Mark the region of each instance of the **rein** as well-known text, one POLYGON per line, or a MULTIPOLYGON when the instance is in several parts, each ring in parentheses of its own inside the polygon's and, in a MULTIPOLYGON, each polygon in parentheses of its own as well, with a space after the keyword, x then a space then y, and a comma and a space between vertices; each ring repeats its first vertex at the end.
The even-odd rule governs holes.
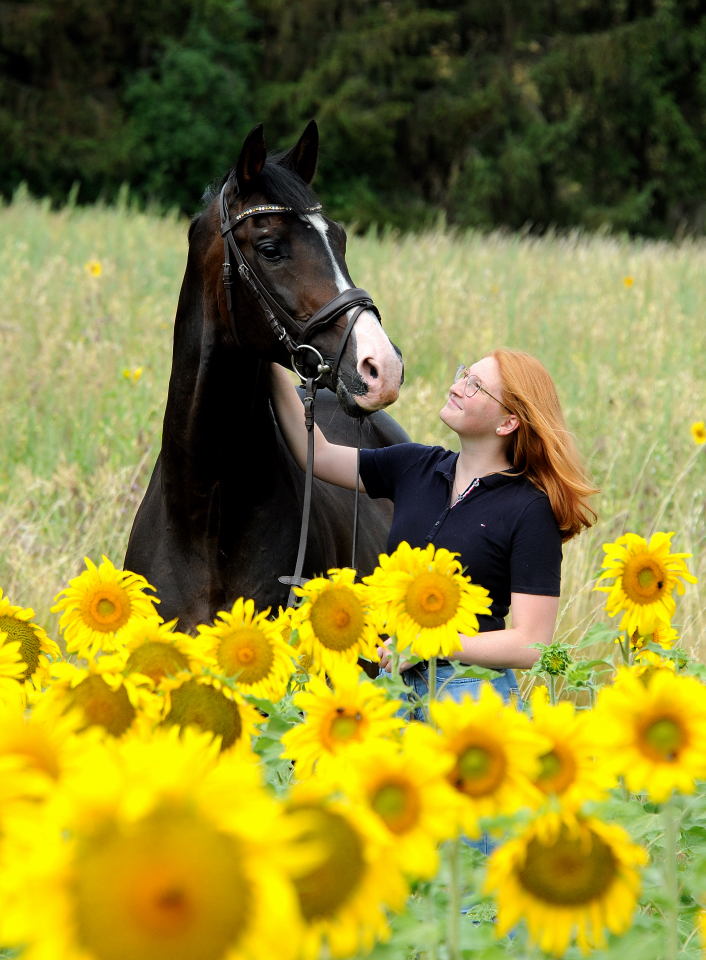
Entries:
MULTIPOLYGON (((321 307, 302 325, 275 299, 246 260, 235 239, 234 231, 241 222, 252 216, 274 213, 294 213, 294 208, 272 204, 251 206, 230 219, 225 193, 227 182, 221 190, 219 201, 221 229, 224 245, 223 280, 230 330, 236 345, 240 346, 232 304, 233 271, 231 253, 240 279, 258 302, 274 335, 286 348, 291 356, 292 367, 305 386, 305 424, 308 436, 305 487, 298 552, 293 576, 279 576, 279 582, 290 586, 287 607, 293 606, 295 586, 303 586, 307 581, 302 575, 308 537, 313 485, 314 443, 314 414, 317 385, 323 375, 331 374, 333 383, 337 378, 340 361, 356 321, 365 310, 371 310, 381 323, 380 313, 367 291, 357 287, 342 291, 321 307), (326 358, 308 342, 313 336, 332 325, 353 307, 334 358, 326 358), (303 355, 306 351, 312 353, 317 364, 315 376, 307 374, 303 355), (298 357, 303 369, 299 370, 298 357)), ((358 429, 356 488, 355 492, 351 567, 355 569, 359 504, 359 469, 363 422, 359 420, 358 429)), ((320 212, 322 204, 306 208, 309 213, 320 212)))

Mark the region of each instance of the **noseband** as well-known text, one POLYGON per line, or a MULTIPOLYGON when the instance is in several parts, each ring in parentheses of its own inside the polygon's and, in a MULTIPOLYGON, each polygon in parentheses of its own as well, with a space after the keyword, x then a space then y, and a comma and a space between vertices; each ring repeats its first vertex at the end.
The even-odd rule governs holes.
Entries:
MULTIPOLYGON (((348 289, 338 294, 320 308, 302 325, 277 302, 245 259, 235 239, 234 230, 243 220, 257 215, 294 212, 293 208, 273 204, 253 205, 230 219, 225 194, 227 182, 221 190, 219 202, 221 229, 224 245, 223 279, 229 323, 235 342, 239 345, 232 305, 233 274, 231 260, 231 252, 237 266, 238 274, 261 306, 272 332, 291 354, 293 367, 303 381, 308 378, 296 365, 297 355, 305 351, 313 353, 318 360, 316 382, 326 373, 331 373, 334 382, 338 375, 338 368, 348 339, 356 321, 364 311, 371 310, 381 323, 381 314, 367 291, 359 288, 348 289), (335 358, 325 358, 309 342, 313 336, 334 324, 341 316, 354 307, 340 341, 335 358)), ((305 209, 311 214, 322 210, 321 203, 305 209)))
MULTIPOLYGON (((314 440, 314 410, 317 383, 324 374, 331 373, 334 385, 338 376, 338 368, 348 339, 359 316, 366 310, 371 310, 381 323, 380 313, 367 291, 359 288, 348 289, 338 294, 320 308, 302 325, 277 302, 245 259, 235 239, 234 232, 239 223, 250 217, 264 214, 296 212, 291 207, 269 204, 253 206, 230 218, 225 193, 227 182, 221 190, 219 202, 221 229, 224 245, 223 279, 229 324, 236 345, 240 346, 232 305, 233 276, 231 258, 232 253, 240 278, 259 303, 274 334, 286 347, 292 358, 292 367, 305 385, 305 423, 308 434, 306 476, 299 545, 294 575, 278 577, 280 582, 290 586, 287 607, 292 606, 294 599, 293 586, 303 586, 307 581, 301 577, 306 552, 313 482, 314 440), (354 308, 344 330, 334 358, 324 358, 319 351, 308 342, 315 334, 331 326, 350 309, 354 308), (296 360, 304 351, 312 353, 318 361, 316 377, 310 376, 298 368, 296 360)), ((359 504, 359 472, 362 431, 362 420, 358 421, 357 465, 353 526, 351 567, 356 569, 356 550, 359 504)), ((323 207, 319 204, 305 209, 310 213, 316 213, 323 207)))

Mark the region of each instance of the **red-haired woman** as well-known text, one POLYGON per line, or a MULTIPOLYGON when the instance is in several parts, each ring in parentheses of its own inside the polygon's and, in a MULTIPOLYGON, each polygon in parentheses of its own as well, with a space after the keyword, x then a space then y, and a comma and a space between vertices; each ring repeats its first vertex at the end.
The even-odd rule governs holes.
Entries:
MULTIPOLYGON (((459 436, 461 453, 413 443, 361 451, 360 484, 370 497, 388 497, 395 505, 387 546, 390 553, 404 540, 414 547, 425 547, 429 542, 459 554, 467 576, 488 590, 493 601, 490 614, 479 618, 479 634, 462 637, 458 661, 497 669, 502 675, 492 683, 507 701, 518 691, 513 668, 528 669, 540 655, 534 644, 551 644, 558 610, 563 544, 596 520, 587 500, 594 491, 565 422, 553 381, 540 361, 521 351, 500 348, 472 365, 460 367, 439 418, 459 436), (512 609, 512 627, 505 629, 505 617, 512 609)), ((273 367, 273 398, 277 418, 289 448, 303 470, 306 462, 306 437, 302 404, 283 369, 273 367)), ((316 429, 314 474, 321 479, 350 489, 356 486, 356 449, 328 443, 316 429)), ((427 664, 418 664, 402 675, 422 695, 428 687, 427 664)), ((451 679, 445 689, 455 700, 465 693, 478 694, 479 680, 451 679)), ((439 683, 451 676, 454 670, 447 660, 438 662, 439 683)), ((382 666, 389 669, 389 656, 382 650, 382 666)))

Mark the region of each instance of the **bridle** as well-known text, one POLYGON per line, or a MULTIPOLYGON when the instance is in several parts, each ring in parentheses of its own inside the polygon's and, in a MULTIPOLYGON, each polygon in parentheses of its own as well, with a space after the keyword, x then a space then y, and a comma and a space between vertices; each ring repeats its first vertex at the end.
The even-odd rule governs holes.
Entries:
MULTIPOLYGON (((352 288, 339 293, 315 312, 305 323, 301 324, 275 299, 246 260, 237 243, 234 232, 238 225, 249 217, 274 213, 294 213, 294 208, 273 204, 262 204, 247 208, 230 219, 225 194, 229 181, 221 189, 219 201, 221 229, 224 245, 223 280, 230 331, 236 345, 240 346, 232 304, 233 272, 231 254, 236 264, 239 277, 258 302, 273 333, 289 352, 293 368, 305 386, 305 423, 308 434, 306 478, 298 553, 293 576, 280 576, 279 582, 291 586, 287 606, 291 606, 294 600, 293 586, 304 586, 307 581, 301 577, 306 550, 313 483, 314 437, 314 411, 317 386, 323 375, 330 374, 335 385, 344 349, 355 324, 364 311, 371 310, 381 323, 380 313, 367 291, 360 288, 352 288), (334 324, 340 316, 352 309, 334 358, 325 358, 309 341, 313 336, 334 324), (302 358, 302 352, 312 353, 317 364, 315 376, 308 374, 302 358), (297 358, 302 362, 303 369, 299 369, 297 358)), ((351 566, 355 569, 359 501, 359 470, 356 475, 351 566)), ((358 420, 358 464, 359 468, 362 428, 362 419, 358 420)), ((320 212, 322 204, 306 208, 307 213, 320 212)))

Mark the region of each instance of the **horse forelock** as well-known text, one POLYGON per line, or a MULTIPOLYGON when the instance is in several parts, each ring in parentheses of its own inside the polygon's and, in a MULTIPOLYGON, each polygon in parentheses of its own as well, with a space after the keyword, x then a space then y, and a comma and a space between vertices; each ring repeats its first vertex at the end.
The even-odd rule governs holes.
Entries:
POLYGON ((293 212, 303 215, 307 212, 307 208, 314 206, 319 203, 318 197, 310 187, 299 175, 280 162, 285 155, 281 153, 268 157, 261 173, 248 187, 245 191, 241 191, 237 182, 235 168, 231 169, 227 174, 208 185, 202 197, 203 210, 193 218, 190 235, 203 212, 217 199, 224 185, 231 180, 235 197, 246 205, 250 198, 256 196, 266 202, 292 208, 293 212))

